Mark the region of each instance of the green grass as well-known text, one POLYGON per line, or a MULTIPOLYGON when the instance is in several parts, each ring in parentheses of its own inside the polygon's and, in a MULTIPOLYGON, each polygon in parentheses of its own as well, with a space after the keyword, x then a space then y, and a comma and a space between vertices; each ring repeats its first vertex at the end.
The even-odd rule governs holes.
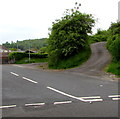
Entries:
POLYGON ((106 69, 106 71, 116 75, 119 77, 120 77, 120 62, 111 62, 111 64, 109 64, 109 65, 106 69))
POLYGON ((31 57, 30 62, 28 58, 23 58, 23 59, 16 61, 15 64, 22 64, 35 63, 48 62, 48 58, 32 58, 31 57))
POLYGON ((51 69, 66 69, 75 67, 79 66, 85 62, 86 61, 87 61, 91 54, 91 50, 89 49, 87 49, 83 51, 78 54, 75 55, 67 59, 64 59, 58 62, 60 63, 56 65, 58 66, 54 67, 48 67, 51 69))

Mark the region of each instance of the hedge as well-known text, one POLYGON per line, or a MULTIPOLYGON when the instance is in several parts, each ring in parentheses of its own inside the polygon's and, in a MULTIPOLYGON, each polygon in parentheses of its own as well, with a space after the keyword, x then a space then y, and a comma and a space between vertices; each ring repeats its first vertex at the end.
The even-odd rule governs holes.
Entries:
MULTIPOLYGON (((29 57, 29 53, 21 52, 13 52, 11 53, 10 53, 8 57, 10 61, 11 60, 16 60, 14 61, 22 59, 26 57, 29 57)), ((47 58, 48 56, 48 54, 44 54, 34 53, 30 53, 30 57, 33 58, 47 58)))

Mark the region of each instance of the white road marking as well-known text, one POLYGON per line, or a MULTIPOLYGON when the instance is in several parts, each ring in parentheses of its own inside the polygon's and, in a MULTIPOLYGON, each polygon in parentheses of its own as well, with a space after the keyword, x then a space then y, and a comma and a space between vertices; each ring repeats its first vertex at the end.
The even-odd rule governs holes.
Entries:
POLYGON ((7 108, 17 107, 15 106, 17 105, 10 105, 8 106, 0 106, 0 109, 7 108))
POLYGON ((112 100, 120 100, 120 98, 112 98, 112 100))
POLYGON ((24 79, 31 82, 37 84, 35 83, 39 83, 37 82, 25 77, 21 77, 24 79))
POLYGON ((72 98, 82 101, 84 100, 82 99, 71 95, 58 90, 48 86, 47 88, 61 94, 66 96, 72 98))
POLYGON ((104 100, 100 98, 102 97, 98 96, 90 96, 88 97, 79 97, 82 98, 84 101, 89 102, 102 101, 104 100))
POLYGON ((66 96, 72 98, 85 102, 98 101, 103 101, 103 99, 98 99, 86 100, 80 97, 76 97, 71 95, 58 90, 54 88, 48 86, 47 88, 61 94, 66 96))
POLYGON ((13 65, 13 66, 22 67, 23 69, 24 66, 17 65, 13 65))
POLYGON ((20 76, 19 75, 13 72, 9 72, 12 74, 16 76, 20 76))
POLYGON ((73 102, 71 101, 65 101, 63 102, 54 102, 54 105, 61 104, 68 104, 73 102))
POLYGON ((46 104, 44 103, 35 103, 31 104, 25 104, 25 106, 41 106, 46 104))
POLYGON ((103 101, 103 99, 88 99, 86 100, 82 99, 86 102, 96 102, 103 101))
POLYGON ((90 96, 88 97, 80 97, 78 98, 89 99, 98 98, 102 98, 99 96, 90 96))
POLYGON ((107 97, 113 98, 111 99, 115 101, 116 100, 120 100, 120 95, 110 95, 107 97))
POLYGON ((109 95, 108 97, 114 98, 115 97, 120 97, 120 95, 109 95))

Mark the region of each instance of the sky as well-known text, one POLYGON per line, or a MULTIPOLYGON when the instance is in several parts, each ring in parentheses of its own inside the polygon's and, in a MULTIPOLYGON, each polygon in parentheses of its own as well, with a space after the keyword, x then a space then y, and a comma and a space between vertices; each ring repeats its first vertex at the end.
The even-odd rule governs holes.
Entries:
POLYGON ((103 30, 107 30, 110 26, 111 22, 117 22, 118 18, 118 3, 120 0, 0 0, 0 44, 2 43, 9 42, 13 41, 13 42, 29 39, 47 38, 49 32, 48 28, 52 28, 52 21, 53 23, 56 19, 60 19, 62 17, 65 10, 68 9, 74 8, 75 4, 75 2, 81 3, 80 12, 90 14, 92 14, 96 20, 96 24, 94 28, 93 29, 93 33, 96 33, 97 29, 99 28, 103 30))

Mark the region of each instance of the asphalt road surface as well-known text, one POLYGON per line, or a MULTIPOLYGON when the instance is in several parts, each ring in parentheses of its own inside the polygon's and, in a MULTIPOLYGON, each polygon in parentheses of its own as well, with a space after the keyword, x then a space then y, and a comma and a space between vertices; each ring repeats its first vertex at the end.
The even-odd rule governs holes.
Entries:
POLYGON ((83 68, 77 68, 60 72, 51 71, 32 68, 25 65, 2 65, 2 104, 0 108, 2 111, 2 117, 119 117, 118 108, 118 100, 120 99, 120 95, 118 93, 119 82, 113 80, 109 78, 103 77, 107 75, 105 75, 102 70, 105 66, 110 60, 109 54, 105 48, 104 49, 105 43, 103 42, 101 43, 93 44, 93 49, 96 48, 96 53, 93 52, 92 56, 88 62, 81 67, 83 68))

